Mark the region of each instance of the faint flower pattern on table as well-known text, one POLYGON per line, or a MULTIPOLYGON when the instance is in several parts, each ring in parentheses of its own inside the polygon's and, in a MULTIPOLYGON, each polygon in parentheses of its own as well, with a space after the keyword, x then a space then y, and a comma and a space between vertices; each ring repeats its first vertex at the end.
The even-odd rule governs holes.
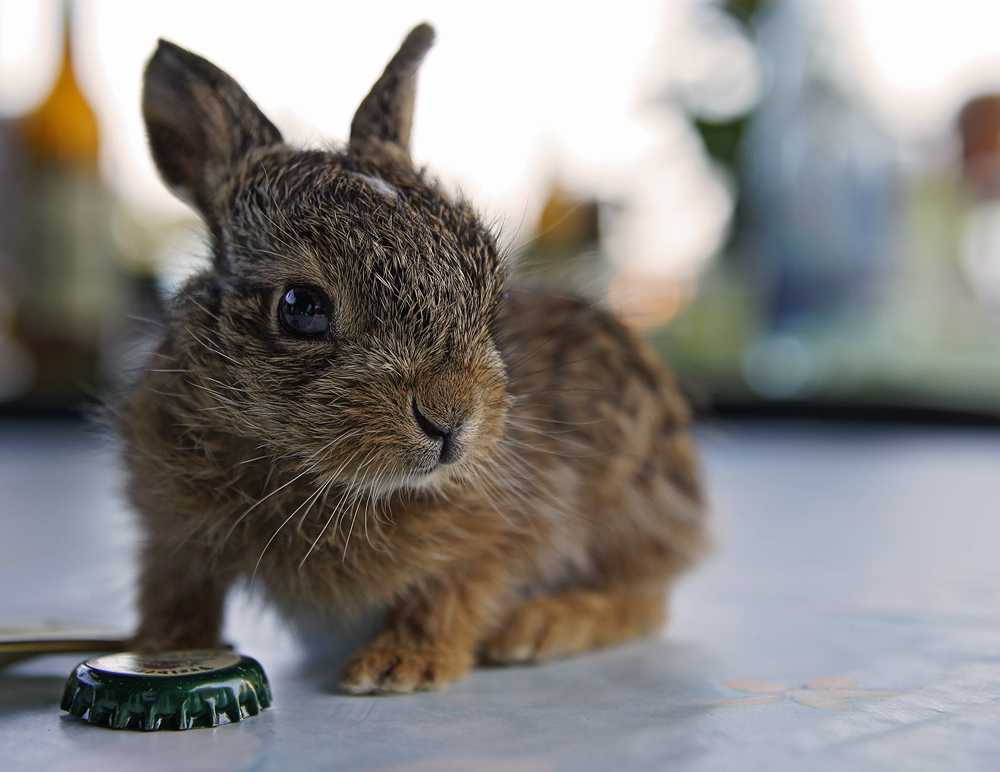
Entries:
POLYGON ((746 706, 782 702, 790 699, 804 706, 834 711, 846 711, 854 709, 854 705, 847 700, 859 698, 884 698, 902 695, 906 692, 855 688, 858 679, 847 676, 829 676, 812 680, 806 683, 805 688, 793 688, 769 681, 736 679, 721 681, 722 685, 735 690, 755 694, 750 697, 736 698, 714 703, 711 706, 746 706))

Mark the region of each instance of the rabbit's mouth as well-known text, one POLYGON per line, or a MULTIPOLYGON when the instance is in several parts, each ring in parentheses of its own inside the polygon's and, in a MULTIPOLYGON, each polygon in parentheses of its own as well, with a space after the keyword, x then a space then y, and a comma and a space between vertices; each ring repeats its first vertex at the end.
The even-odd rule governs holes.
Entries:
POLYGON ((415 477, 420 478, 433 473, 440 467, 440 463, 435 462, 425 467, 416 469, 413 473, 415 477))
POLYGON ((436 462, 428 466, 410 470, 395 477, 383 476, 367 486, 369 495, 376 499, 383 498, 405 491, 434 493, 442 491, 456 476, 451 468, 436 462))
MULTIPOLYGON (((476 476, 483 448, 471 438, 463 438, 460 442, 456 441, 456 447, 452 449, 444 441, 427 451, 426 455, 397 477, 394 487, 398 490, 408 490, 416 492, 443 493, 452 485, 476 476)), ((476 434, 475 430, 470 430, 470 434, 476 434)))
POLYGON ((418 466, 408 473, 402 476, 399 487, 410 490, 439 492, 456 478, 456 471, 453 460, 445 460, 444 450, 438 452, 438 456, 424 465, 418 466))

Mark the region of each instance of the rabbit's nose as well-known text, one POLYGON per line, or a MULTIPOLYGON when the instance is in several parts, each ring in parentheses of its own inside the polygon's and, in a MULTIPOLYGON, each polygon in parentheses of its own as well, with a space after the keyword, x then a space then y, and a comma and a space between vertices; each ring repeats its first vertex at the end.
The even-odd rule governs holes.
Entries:
POLYGON ((425 434, 432 439, 441 441, 441 446, 439 454, 439 464, 449 464, 457 461, 461 454, 461 450, 456 441, 464 426, 464 421, 458 421, 450 426, 445 426, 427 417, 421 410, 415 396, 411 399, 411 408, 416 423, 425 434))

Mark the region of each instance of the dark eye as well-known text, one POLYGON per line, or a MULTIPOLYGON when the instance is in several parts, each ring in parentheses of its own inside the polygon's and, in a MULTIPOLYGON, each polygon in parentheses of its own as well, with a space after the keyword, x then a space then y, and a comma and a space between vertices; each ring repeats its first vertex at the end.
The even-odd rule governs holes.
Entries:
POLYGON ((278 318, 283 328, 291 334, 308 337, 316 337, 324 334, 328 331, 330 304, 329 299, 319 290, 305 286, 294 286, 285 291, 278 303, 278 318))

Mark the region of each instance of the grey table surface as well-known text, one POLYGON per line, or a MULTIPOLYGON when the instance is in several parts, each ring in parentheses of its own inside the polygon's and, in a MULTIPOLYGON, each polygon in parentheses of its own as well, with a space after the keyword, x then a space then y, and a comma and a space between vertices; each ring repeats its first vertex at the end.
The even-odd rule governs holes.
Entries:
MULTIPOLYGON (((712 557, 676 589, 670 624, 661 636, 540 667, 480 670, 442 692, 400 697, 353 697, 336 694, 331 663, 308 653, 270 610, 243 595, 232 599, 226 637, 265 666, 274 687, 275 705, 257 717, 213 729, 143 733, 97 728, 59 712, 58 703, 65 679, 79 657, 47 656, 0 670, 0 769, 8 770, 356 770, 406 772, 549 772, 559 770, 951 770, 1000 769, 1000 432, 989 430, 741 424, 701 428, 700 438, 718 545, 712 557)), ((71 422, 0 423, 0 624, 57 620, 128 629, 132 623, 134 527, 116 492, 120 481, 113 450, 71 422)))

